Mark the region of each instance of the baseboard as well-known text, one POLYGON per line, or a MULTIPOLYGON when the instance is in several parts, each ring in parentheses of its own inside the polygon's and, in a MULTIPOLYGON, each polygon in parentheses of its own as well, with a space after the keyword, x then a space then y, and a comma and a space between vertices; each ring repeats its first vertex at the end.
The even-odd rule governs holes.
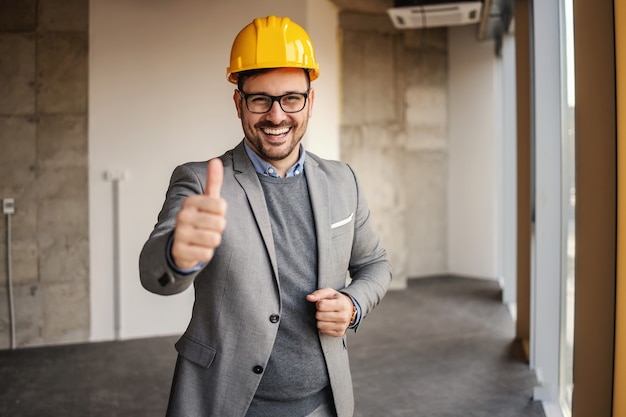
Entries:
POLYGON ((507 303, 506 305, 513 322, 516 322, 517 320, 517 303, 515 302, 510 302, 512 303, 507 303))
POLYGON ((555 402, 551 401, 542 401, 542 406, 544 411, 545 417, 565 417, 560 407, 555 402))

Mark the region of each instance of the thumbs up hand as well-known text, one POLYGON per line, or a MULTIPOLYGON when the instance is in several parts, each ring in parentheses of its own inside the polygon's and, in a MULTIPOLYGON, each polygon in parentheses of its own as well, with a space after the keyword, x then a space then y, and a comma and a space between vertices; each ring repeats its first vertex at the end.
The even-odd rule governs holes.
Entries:
POLYGON ((171 250, 171 255, 176 266, 182 269, 190 269, 202 262, 209 262, 212 258, 215 250, 220 244, 225 225, 226 201, 220 196, 223 179, 223 165, 221 159, 217 158, 208 161, 206 185, 204 194, 187 197, 183 202, 182 206, 176 217, 176 223, 171 250))

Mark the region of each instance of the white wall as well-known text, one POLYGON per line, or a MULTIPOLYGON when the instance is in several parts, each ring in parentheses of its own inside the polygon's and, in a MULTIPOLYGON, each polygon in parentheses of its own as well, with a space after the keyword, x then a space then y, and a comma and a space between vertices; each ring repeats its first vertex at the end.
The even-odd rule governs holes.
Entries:
POLYGON ((340 61, 338 34, 338 10, 329 0, 307 0, 307 19, 301 23, 305 28, 314 42, 316 58, 320 65, 320 77, 313 83, 316 93, 315 104, 313 113, 304 142, 306 148, 324 158, 339 159, 340 153, 339 135, 340 125, 340 61))
POLYGON ((502 97, 499 70, 500 66, 495 55, 493 41, 478 41, 476 37, 476 25, 449 27, 449 121, 448 234, 448 271, 453 274, 495 279, 500 276, 498 250, 501 189, 499 176, 500 140, 502 113, 499 103, 502 97))
POLYGON ((178 164, 191 160, 204 160, 222 153, 240 141, 242 134, 231 97, 234 87, 225 80, 231 44, 238 31, 254 18, 272 14, 288 16, 310 31, 321 67, 321 76, 313 85, 316 90, 316 102, 305 143, 308 148, 325 157, 336 157, 338 153, 338 52, 334 36, 337 19, 334 7, 326 0, 300 0, 287 2, 278 0, 225 2, 214 0, 182 0, 175 2, 154 2, 119 0, 91 0, 90 5, 89 139, 91 340, 114 339, 113 201, 112 183, 104 179, 104 172, 124 172, 127 178, 120 183, 119 205, 120 217, 121 338, 128 338, 181 333, 187 324, 193 299, 192 290, 176 296, 164 297, 150 294, 141 287, 138 274, 138 255, 153 226, 162 204, 171 171, 178 164))

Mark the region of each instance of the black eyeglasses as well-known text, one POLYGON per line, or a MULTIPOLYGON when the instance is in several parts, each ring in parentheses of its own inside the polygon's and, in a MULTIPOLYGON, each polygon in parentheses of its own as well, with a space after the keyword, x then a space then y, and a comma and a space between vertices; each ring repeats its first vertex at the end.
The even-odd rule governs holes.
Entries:
POLYGON ((282 109, 285 113, 296 113, 301 111, 305 107, 309 92, 301 93, 289 93, 278 96, 274 96, 263 94, 247 94, 241 91, 239 91, 240 96, 244 99, 247 108, 251 113, 260 114, 269 112, 272 107, 274 102, 277 101, 282 109))

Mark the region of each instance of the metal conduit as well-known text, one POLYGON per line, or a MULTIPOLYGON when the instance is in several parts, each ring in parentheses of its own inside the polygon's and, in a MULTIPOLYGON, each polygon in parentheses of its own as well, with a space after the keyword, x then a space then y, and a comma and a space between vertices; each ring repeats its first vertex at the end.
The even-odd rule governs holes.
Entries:
POLYGON ((7 254, 6 258, 7 262, 7 287, 9 307, 10 337, 10 347, 13 351, 15 349, 16 341, 15 321, 13 292, 12 275, 11 234, 11 215, 14 211, 14 199, 3 199, 3 211, 6 217, 6 225, 7 235, 6 250, 7 254))

